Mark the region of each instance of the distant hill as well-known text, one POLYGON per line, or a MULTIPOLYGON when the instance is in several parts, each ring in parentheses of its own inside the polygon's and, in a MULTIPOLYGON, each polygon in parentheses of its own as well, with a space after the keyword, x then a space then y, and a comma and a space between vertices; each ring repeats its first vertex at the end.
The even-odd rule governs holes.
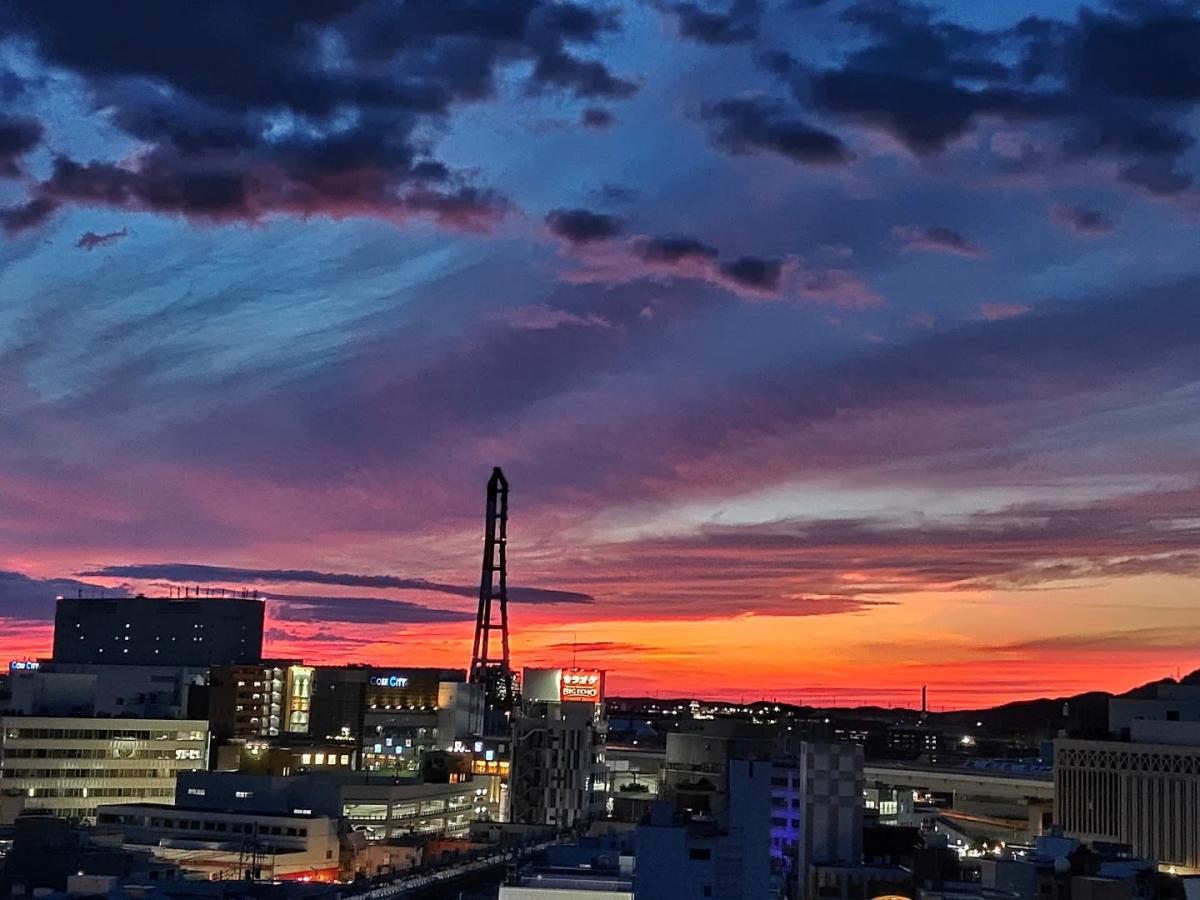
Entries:
POLYGON ((1059 730, 1065 729, 1072 732, 1103 734, 1107 732, 1108 701, 1113 697, 1132 698, 1153 697, 1159 685, 1176 684, 1200 684, 1200 669, 1178 680, 1167 678, 1145 684, 1116 695, 1099 690, 1070 696, 1013 702, 990 708, 931 714, 929 720, 931 724, 954 728, 979 728, 983 733, 1006 734, 1020 734, 1046 739, 1056 736, 1059 730))
MULTIPOLYGON (((1069 696, 1010 702, 996 707, 929 714, 927 720, 930 726, 996 735, 1023 735, 1035 740, 1053 738, 1063 729, 1075 733, 1103 735, 1107 732, 1108 701, 1113 697, 1136 698, 1153 696, 1158 686, 1172 684, 1200 685, 1200 669, 1177 680, 1167 678, 1141 685, 1117 695, 1102 691, 1093 691, 1069 696)), ((822 708, 758 701, 745 706, 762 709, 777 707, 799 716, 831 716, 843 721, 857 719, 865 721, 918 721, 919 710, 870 706, 822 708)), ((644 700, 648 703, 655 702, 663 706, 679 703, 686 705, 690 700, 644 700)))

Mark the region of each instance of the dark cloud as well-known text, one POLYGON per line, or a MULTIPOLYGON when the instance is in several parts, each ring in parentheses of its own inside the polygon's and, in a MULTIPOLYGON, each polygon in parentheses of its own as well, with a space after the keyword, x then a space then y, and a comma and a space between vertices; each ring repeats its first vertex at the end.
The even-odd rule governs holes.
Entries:
POLYGON ((535 82, 571 90, 576 95, 583 98, 626 98, 636 93, 637 87, 633 82, 614 76, 604 64, 593 60, 584 60, 562 50, 539 56, 533 76, 535 82))
POLYGON ((43 134, 41 123, 31 117, 13 116, 0 113, 0 178, 14 178, 23 174, 20 162, 22 157, 37 146, 41 141, 43 134))
POLYGON ((753 40, 757 35, 762 8, 761 0, 734 0, 727 8, 717 11, 694 2, 662 3, 661 8, 674 15, 677 21, 680 35, 685 38, 712 45, 725 45, 753 40))
POLYGON ((896 226, 892 232, 901 242, 904 250, 941 253, 971 258, 979 258, 986 255, 983 250, 971 242, 959 232, 943 226, 896 226))
POLYGON ((1050 123, 1062 130, 1061 149, 1056 157, 1040 155, 1036 162, 1041 171, 1054 164, 1101 158, 1117 158, 1121 180, 1156 195, 1177 194, 1192 187, 1192 177, 1178 168, 1179 160, 1195 143, 1186 114, 1200 99, 1200 77, 1193 62, 1200 22, 1194 7, 1118 3, 1110 15, 1083 10, 1073 23, 1031 17, 1006 30, 986 31, 960 25, 922 4, 866 0, 849 5, 841 19, 863 32, 868 42, 850 52, 839 66, 820 69, 776 50, 762 55, 761 66, 788 84, 801 104, 829 115, 847 117, 889 132, 915 154, 928 157, 944 151, 951 142, 968 134, 982 117, 1050 123))
POLYGON ((616 204, 624 204, 632 202, 639 197, 641 192, 636 188, 631 186, 613 183, 605 183, 591 193, 600 200, 616 204))
POLYGON ((312 623, 336 622, 344 623, 393 625, 472 621, 475 613, 437 608, 401 600, 365 597, 340 597, 268 594, 271 616, 279 620, 312 623))
MULTIPOLYGON (((161 579, 181 583, 260 583, 313 584, 379 589, 396 589, 437 592, 466 597, 478 596, 478 588, 435 582, 424 579, 385 575, 370 575, 346 573, 331 573, 308 570, 256 569, 181 563, 159 563, 155 564, 112 565, 79 574, 84 577, 125 577, 142 580, 161 579)), ((515 602, 552 604, 559 603, 592 603, 594 598, 582 593, 523 587, 509 587, 509 599, 515 602)))
POLYGON ((1021 653, 1032 652, 1037 654, 1087 651, 1128 651, 1132 649, 1152 647, 1191 650, 1186 629, 1174 628, 1132 628, 1117 632, 1105 632, 1089 634, 1058 635, 996 645, 986 648, 989 652, 1004 653, 1021 653))
POLYGON ((991 113, 1011 118, 1032 117, 1045 110, 1051 102, 1036 96, 1003 89, 968 89, 950 81, 865 70, 846 69, 822 73, 814 80, 813 89, 817 105, 826 112, 853 116, 888 131, 917 155, 930 155, 942 151, 949 142, 967 133, 979 115, 991 113))
POLYGON ((314 633, 302 633, 277 627, 272 627, 264 630, 264 641, 295 643, 336 644, 345 645, 349 647, 357 647, 366 643, 363 638, 337 634, 326 630, 322 630, 314 633))
POLYGON ((747 99, 729 99, 706 105, 701 112, 702 118, 715 125, 714 140, 731 153, 771 152, 795 161, 809 164, 844 165, 854 157, 839 137, 829 132, 787 115, 781 103, 763 98, 747 99))
POLYGON ((721 276, 735 286, 755 292, 771 294, 778 292, 782 276, 783 266, 780 260, 765 259, 753 256, 743 256, 731 261, 721 264, 718 270, 721 276))
POLYGON ((50 621, 54 618, 55 602, 57 596, 75 596, 82 592, 89 597, 102 590, 107 590, 111 594, 123 593, 73 579, 36 579, 14 571, 0 570, 0 618, 40 621, 50 621))
POLYGON ((69 70, 84 79, 114 124, 143 145, 136 158, 122 163, 60 159, 51 178, 34 189, 32 204, 5 210, 4 223, 9 232, 36 225, 61 204, 143 209, 212 220, 253 219, 274 213, 291 215, 370 216, 397 223, 414 214, 427 214, 443 225, 478 230, 503 212, 506 204, 432 158, 417 128, 440 120, 457 104, 493 97, 498 70, 515 62, 530 62, 528 87, 537 90, 562 89, 580 97, 627 97, 637 88, 601 63, 575 54, 620 25, 612 10, 572 3, 525 0, 496 4, 470 0, 421 0, 403 4, 366 0, 242 4, 227 0, 170 12, 150 0, 136 0, 117 11, 82 8, 68 0, 17 0, 0 10, 0 32, 26 39, 44 63, 69 70))
POLYGON ((1008 68, 994 57, 1001 44, 1000 36, 979 31, 936 17, 931 7, 895 0, 861 0, 850 5, 841 16, 844 21, 860 28, 872 38, 870 43, 850 55, 846 64, 849 69, 898 74, 917 79, 935 79, 1003 80, 1008 74, 1008 68))
POLYGON ((66 204, 176 214, 207 221, 254 220, 273 213, 341 217, 364 214, 399 223, 415 215, 428 215, 444 226, 468 230, 484 230, 505 213, 508 203, 494 193, 469 186, 431 186, 424 181, 425 166, 411 166, 404 184, 398 183, 394 172, 360 170, 352 175, 265 166, 253 172, 244 167, 244 160, 211 158, 196 160, 156 151, 128 166, 99 162, 82 164, 60 157, 55 162, 51 176, 37 186, 31 203, 0 212, 10 233, 38 225, 57 208, 66 204))
POLYGON ((57 203, 45 197, 36 197, 26 202, 8 207, 0 208, 0 224, 8 234, 18 234, 43 223, 59 208, 57 203))
POLYGON ((1177 171, 1173 164, 1154 161, 1143 161, 1123 167, 1118 174, 1121 180, 1131 185, 1141 188, 1152 195, 1161 196, 1169 196, 1181 193, 1191 187, 1194 182, 1194 175, 1177 171))
POLYGON ((1128 5, 1134 15, 1124 18, 1100 15, 1085 9, 1080 14, 1080 41, 1078 79, 1084 87, 1134 99, 1190 104, 1200 101, 1200 68, 1197 64, 1196 49, 1200 44, 1200 20, 1195 15, 1194 4, 1188 15, 1182 6, 1173 11, 1128 5), (1141 18, 1147 9, 1150 17, 1141 18))
POLYGON ((686 260, 713 260, 719 256, 719 250, 692 237, 670 236, 666 237, 638 239, 633 245, 635 254, 644 261, 652 263, 673 264, 686 260))
POLYGON ((615 121, 615 116, 611 111, 602 107, 586 107, 581 114, 581 123, 587 127, 597 129, 605 129, 611 127, 615 121))
POLYGON ((1051 217, 1054 222, 1080 235, 1093 236, 1111 233, 1116 227, 1115 221, 1102 211, 1085 207, 1067 204, 1060 204, 1053 207, 1051 211, 1051 217))
POLYGON ((579 208, 572 209, 555 209, 547 215, 545 220, 552 233, 574 245, 610 240, 618 236, 623 228, 621 220, 616 217, 579 208))
POLYGON ((115 243, 128 235, 127 229, 123 228, 118 231, 109 232, 101 234, 90 231, 83 233, 75 244, 76 248, 90 251, 96 248, 110 245, 115 243))

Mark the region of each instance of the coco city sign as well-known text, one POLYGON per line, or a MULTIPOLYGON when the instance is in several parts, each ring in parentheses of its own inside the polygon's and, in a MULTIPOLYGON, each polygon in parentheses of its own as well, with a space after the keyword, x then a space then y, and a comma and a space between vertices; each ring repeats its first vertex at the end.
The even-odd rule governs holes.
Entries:
POLYGON ((407 676, 388 675, 383 676, 371 676, 369 680, 373 686, 388 688, 403 688, 408 686, 409 680, 407 676))

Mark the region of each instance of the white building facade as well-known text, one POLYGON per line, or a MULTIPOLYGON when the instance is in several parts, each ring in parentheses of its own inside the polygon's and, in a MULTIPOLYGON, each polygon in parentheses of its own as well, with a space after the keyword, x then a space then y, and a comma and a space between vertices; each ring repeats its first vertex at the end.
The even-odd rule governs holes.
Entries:
POLYGON ((198 720, 51 717, 7 715, 0 717, 0 824, 9 824, 23 811, 36 809, 76 821, 93 822, 97 805, 125 801, 173 802, 177 774, 208 768, 208 722, 198 720))

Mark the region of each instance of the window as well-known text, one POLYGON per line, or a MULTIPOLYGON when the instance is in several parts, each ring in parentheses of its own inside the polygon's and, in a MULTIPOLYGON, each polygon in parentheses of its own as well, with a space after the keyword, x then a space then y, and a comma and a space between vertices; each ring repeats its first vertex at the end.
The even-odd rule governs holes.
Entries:
POLYGON ((191 796, 206 796, 206 790, 201 788, 187 788, 187 794, 191 796))
POLYGON ((711 850, 707 848, 691 848, 689 851, 689 859, 694 860, 707 860, 711 859, 711 850))
POLYGON ((235 797, 241 799, 248 799, 253 797, 253 791, 248 791, 240 790, 235 792, 235 797))

